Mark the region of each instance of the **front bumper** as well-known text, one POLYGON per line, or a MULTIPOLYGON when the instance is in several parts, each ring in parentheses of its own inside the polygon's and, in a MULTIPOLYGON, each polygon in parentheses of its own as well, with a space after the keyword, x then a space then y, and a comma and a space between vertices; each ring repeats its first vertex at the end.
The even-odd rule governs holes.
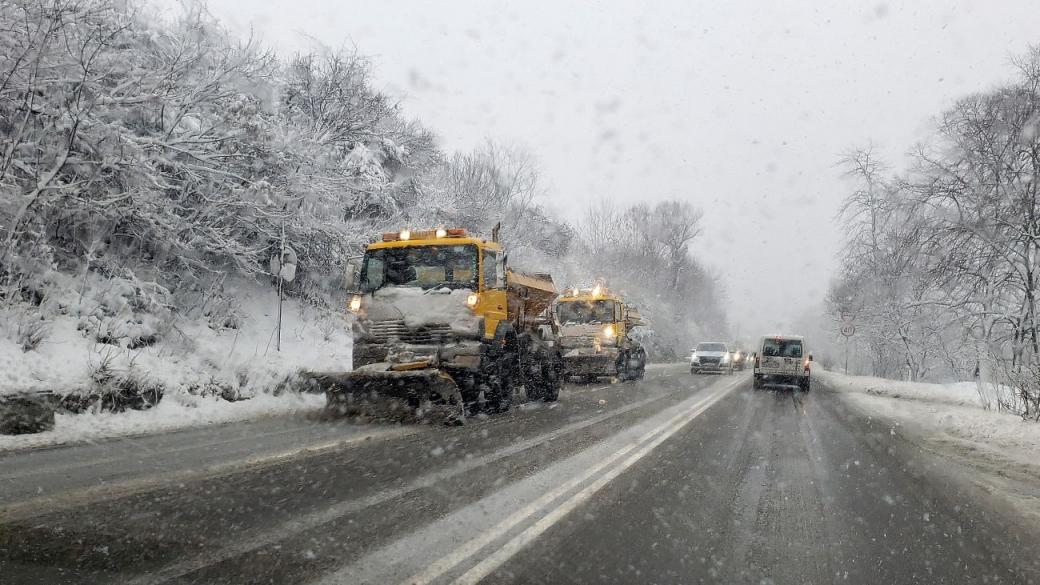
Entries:
POLYGON ((590 347, 564 349, 562 355, 566 375, 614 375, 618 374, 617 365, 619 353, 618 348, 610 347, 602 348, 598 351, 590 347))
POLYGON ((424 345, 356 342, 353 348, 353 366, 355 370, 371 364, 396 361, 409 361, 415 359, 431 359, 441 367, 450 369, 475 371, 479 370, 485 347, 480 341, 468 340, 453 343, 449 345, 424 345), (397 360, 391 357, 397 355, 397 360))
POLYGON ((723 362, 708 362, 704 363, 696 362, 691 362, 691 371, 725 371, 731 369, 731 363, 729 362, 721 363, 723 362))

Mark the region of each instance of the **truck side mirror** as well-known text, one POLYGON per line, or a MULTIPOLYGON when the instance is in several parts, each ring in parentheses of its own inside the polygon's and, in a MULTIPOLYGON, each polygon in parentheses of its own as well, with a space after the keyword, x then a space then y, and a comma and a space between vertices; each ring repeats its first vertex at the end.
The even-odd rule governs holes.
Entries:
POLYGON ((356 257, 347 259, 347 265, 345 270, 343 283, 344 289, 351 292, 359 290, 360 288, 358 280, 359 280, 361 265, 361 257, 356 257))
POLYGON ((814 354, 810 353, 808 355, 808 361, 813 361, 813 355, 814 354))

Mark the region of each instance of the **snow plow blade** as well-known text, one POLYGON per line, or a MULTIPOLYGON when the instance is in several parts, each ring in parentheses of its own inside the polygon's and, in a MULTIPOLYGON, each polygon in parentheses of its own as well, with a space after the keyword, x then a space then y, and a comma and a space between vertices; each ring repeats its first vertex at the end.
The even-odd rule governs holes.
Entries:
POLYGON ((465 410, 460 390, 451 376, 425 362, 415 362, 404 364, 375 364, 342 374, 322 374, 315 377, 324 389, 327 399, 326 414, 335 417, 351 417, 367 420, 411 422, 441 422, 454 425, 463 424, 465 419, 465 410))

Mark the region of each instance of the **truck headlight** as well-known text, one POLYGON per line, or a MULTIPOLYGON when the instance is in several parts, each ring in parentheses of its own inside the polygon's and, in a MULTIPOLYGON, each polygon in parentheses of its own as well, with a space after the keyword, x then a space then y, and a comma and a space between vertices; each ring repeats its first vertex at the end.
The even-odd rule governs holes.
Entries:
POLYGON ((361 295, 354 295, 351 299, 349 303, 349 309, 351 313, 357 314, 360 312, 362 301, 361 295))
POLYGON ((471 308, 475 308, 478 303, 479 299, 478 294, 472 293, 467 296, 467 306, 471 308))
POLYGON ((613 324, 610 324, 605 326, 602 333, 604 338, 609 340, 614 338, 616 334, 615 328, 613 324))

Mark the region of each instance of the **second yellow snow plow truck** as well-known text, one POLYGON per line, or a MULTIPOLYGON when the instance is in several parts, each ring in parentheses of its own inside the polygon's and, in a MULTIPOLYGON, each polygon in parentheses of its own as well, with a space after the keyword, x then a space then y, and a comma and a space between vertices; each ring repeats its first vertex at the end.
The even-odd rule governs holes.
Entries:
POLYGON ((646 363, 646 353, 640 344, 630 336, 632 328, 643 323, 637 311, 624 303, 621 297, 611 292, 600 284, 590 289, 573 289, 560 296, 554 305, 553 311, 558 325, 560 345, 566 376, 582 377, 590 381, 600 376, 610 376, 625 380, 642 379, 646 363))
POLYGON ((562 383, 562 361, 555 341, 556 327, 547 310, 558 295, 550 275, 524 273, 508 269, 496 227, 490 240, 473 236, 461 229, 440 229, 425 231, 404 230, 383 234, 379 241, 368 245, 355 280, 355 291, 348 304, 353 315, 353 370, 326 388, 329 408, 340 413, 361 412, 372 406, 379 413, 385 408, 408 410, 420 419, 441 412, 449 423, 461 423, 467 415, 480 410, 495 412, 506 411, 517 398, 556 400, 562 383))

